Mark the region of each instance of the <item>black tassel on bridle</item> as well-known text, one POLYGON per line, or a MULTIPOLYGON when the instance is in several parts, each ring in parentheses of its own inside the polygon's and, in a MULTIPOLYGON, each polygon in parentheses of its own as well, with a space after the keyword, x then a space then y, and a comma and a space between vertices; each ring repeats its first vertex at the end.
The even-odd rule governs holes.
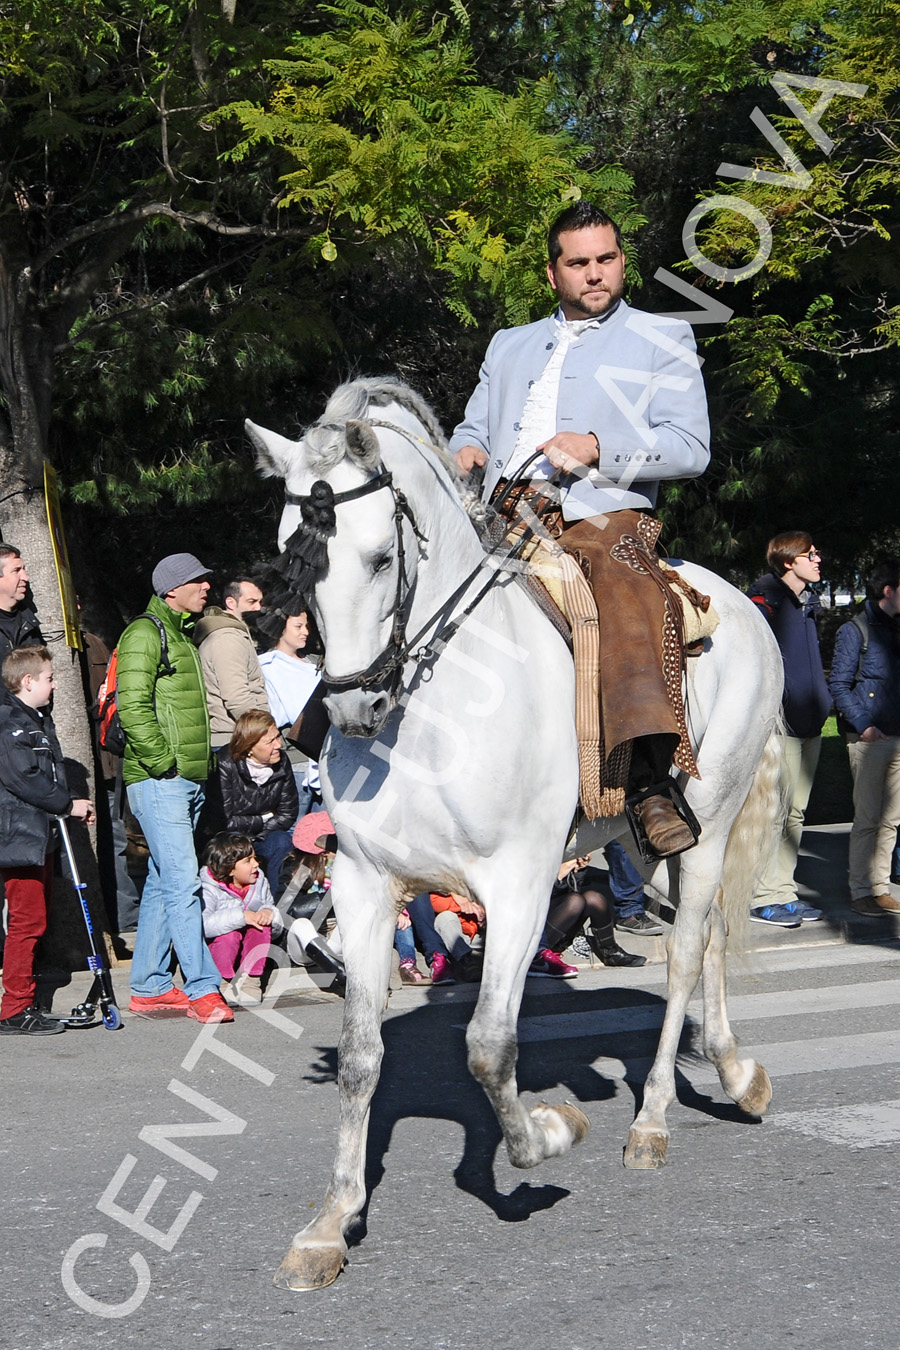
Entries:
POLYGON ((325 480, 315 480, 307 496, 291 496, 288 500, 301 508, 301 522, 286 543, 284 551, 271 565, 266 587, 266 612, 257 624, 258 629, 274 642, 280 637, 286 617, 306 608, 317 581, 328 566, 327 542, 335 527, 335 493, 325 480))

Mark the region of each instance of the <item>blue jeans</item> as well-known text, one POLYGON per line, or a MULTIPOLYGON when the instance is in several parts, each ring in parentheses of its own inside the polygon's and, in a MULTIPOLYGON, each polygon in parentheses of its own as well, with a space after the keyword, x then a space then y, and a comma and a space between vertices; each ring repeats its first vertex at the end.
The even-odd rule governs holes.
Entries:
POLYGON ((139 917, 140 895, 127 869, 127 838, 125 824, 121 811, 117 809, 117 789, 111 788, 106 790, 110 824, 110 842, 112 853, 117 900, 118 932, 136 929, 139 917))
POLYGON ((603 847, 609 873, 609 882, 614 902, 616 917, 622 919, 643 914, 645 910, 645 898, 642 878, 632 862, 623 845, 617 840, 612 840, 603 847))
POLYGON ((428 892, 415 897, 406 907, 412 922, 412 931, 430 966, 434 954, 440 954, 449 958, 449 951, 434 926, 434 912, 428 892))
POLYGON ((397 926, 394 937, 394 944, 401 962, 409 961, 416 962, 416 950, 412 927, 401 929, 397 926))
POLYGON ((184 991, 190 999, 197 999, 218 989, 222 979, 203 937, 199 871, 193 836, 204 798, 204 786, 180 777, 172 779, 148 779, 127 787, 128 802, 144 834, 150 854, 147 878, 142 895, 132 964, 131 987, 134 994, 150 998, 171 990, 173 982, 169 967, 169 948, 173 946, 184 977, 184 991))
POLYGON ((273 897, 277 899, 280 893, 279 880, 282 863, 291 851, 293 847, 291 832, 283 830, 274 830, 253 840, 256 856, 263 866, 273 897))
POLYGON ((321 795, 303 783, 307 770, 307 764, 302 765, 293 765, 292 768, 298 792, 299 806, 297 821, 312 811, 321 809, 321 795))

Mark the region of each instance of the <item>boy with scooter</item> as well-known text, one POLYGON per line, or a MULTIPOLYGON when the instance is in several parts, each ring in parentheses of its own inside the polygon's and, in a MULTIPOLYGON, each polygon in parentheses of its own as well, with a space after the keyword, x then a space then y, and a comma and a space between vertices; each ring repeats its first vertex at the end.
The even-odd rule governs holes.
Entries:
POLYGON ((9 698, 0 708, 0 872, 5 886, 8 908, 8 927, 3 966, 3 994, 0 1003, 0 1035, 50 1035, 65 1031, 65 1023, 47 1016, 35 1003, 34 953, 47 925, 47 907, 52 883, 54 851, 59 844, 53 816, 67 816, 92 824, 95 818, 93 804, 87 799, 72 799, 66 784, 63 757, 48 708, 55 688, 50 652, 44 645, 16 648, 4 659, 0 673, 9 698))

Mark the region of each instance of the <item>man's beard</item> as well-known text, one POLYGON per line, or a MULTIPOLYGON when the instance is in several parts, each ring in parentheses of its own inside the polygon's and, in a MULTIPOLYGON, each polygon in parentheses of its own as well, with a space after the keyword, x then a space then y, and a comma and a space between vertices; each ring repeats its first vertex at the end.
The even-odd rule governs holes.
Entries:
POLYGON ((603 293, 608 296, 608 302, 600 309, 592 308, 586 298, 580 296, 569 299, 568 304, 579 311, 587 318, 601 317, 612 309, 624 297, 624 284, 614 291, 604 288, 603 293))

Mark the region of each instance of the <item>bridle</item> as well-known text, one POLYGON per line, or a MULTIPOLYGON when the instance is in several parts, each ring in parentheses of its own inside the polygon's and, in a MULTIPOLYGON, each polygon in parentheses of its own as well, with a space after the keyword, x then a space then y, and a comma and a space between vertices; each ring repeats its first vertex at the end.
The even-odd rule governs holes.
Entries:
POLYGON ((418 541, 427 542, 419 530, 406 497, 393 483, 392 473, 385 471, 358 488, 333 495, 334 505, 361 498, 386 488, 391 492, 394 504, 393 517, 397 543, 397 583, 392 615, 391 635, 387 646, 366 669, 341 677, 330 676, 323 668, 321 681, 331 690, 358 688, 366 690, 387 682, 388 691, 393 694, 398 686, 403 666, 407 659, 406 630, 416 582, 410 583, 407 573, 403 523, 404 517, 408 520, 418 541))
MULTIPOLYGON (((323 668, 321 680, 328 690, 369 689, 383 685, 392 697, 397 691, 404 666, 410 661, 420 662, 437 655, 496 582, 508 563, 521 553, 536 531, 534 525, 526 522, 522 537, 499 558, 497 553, 505 541, 493 546, 408 642, 406 632, 415 589, 415 579, 411 584, 407 575, 403 520, 407 518, 420 544, 428 541, 419 531, 412 509, 405 496, 394 484, 391 472, 385 470, 359 487, 335 494, 324 480, 314 482, 307 497, 285 492, 285 503, 300 507, 305 521, 309 519, 310 501, 317 496, 326 503, 325 519, 318 522, 334 529, 335 517, 327 509, 386 489, 391 492, 394 504, 393 516, 397 543, 397 584, 392 615, 391 635, 387 645, 366 668, 344 676, 332 676, 323 668), (441 625, 426 644, 418 645, 441 612, 452 608, 486 566, 496 559, 489 577, 459 616, 441 625)), ((389 422, 366 419, 368 425, 392 430, 407 439, 435 450, 428 442, 401 427, 389 422)), ((526 481, 526 472, 539 453, 529 458, 516 476, 508 481, 502 495, 504 500, 520 481, 526 481)), ((293 538, 305 532, 322 537, 308 524, 301 524, 293 538)), ((320 553, 320 569, 327 565, 324 547, 320 553)))

